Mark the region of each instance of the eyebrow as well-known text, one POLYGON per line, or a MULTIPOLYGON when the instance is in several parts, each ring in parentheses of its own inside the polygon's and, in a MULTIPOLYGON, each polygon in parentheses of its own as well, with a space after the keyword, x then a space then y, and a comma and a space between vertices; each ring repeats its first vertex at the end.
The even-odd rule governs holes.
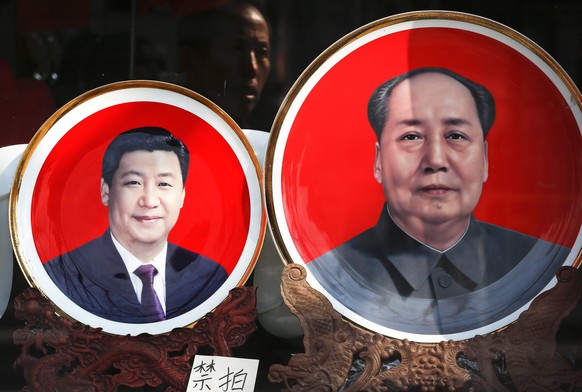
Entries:
MULTIPOLYGON (((143 177, 143 173, 136 170, 128 170, 128 171, 121 173, 121 178, 124 178, 133 175, 135 175, 139 177, 143 177)), ((156 174, 156 177, 177 177, 171 172, 164 172, 156 174)))
MULTIPOLYGON (((473 125, 470 121, 463 118, 453 117, 449 117, 451 118, 446 118, 442 121, 441 122, 446 125, 473 125)), ((406 120, 402 120, 397 124, 401 125, 412 126, 422 125, 423 121, 422 121, 418 119, 404 119, 406 120)))
POLYGON ((422 123, 422 121, 417 119, 404 119, 406 120, 402 120, 397 124, 401 125, 412 126, 421 125, 422 123))
POLYGON ((135 175, 141 177, 143 176, 143 173, 140 172, 135 170, 129 170, 122 173, 121 173, 120 177, 123 178, 133 175, 135 175))
POLYGON ((470 121, 463 118, 460 118, 455 117, 451 118, 448 118, 443 121, 444 124, 449 125, 472 125, 472 123, 470 121))

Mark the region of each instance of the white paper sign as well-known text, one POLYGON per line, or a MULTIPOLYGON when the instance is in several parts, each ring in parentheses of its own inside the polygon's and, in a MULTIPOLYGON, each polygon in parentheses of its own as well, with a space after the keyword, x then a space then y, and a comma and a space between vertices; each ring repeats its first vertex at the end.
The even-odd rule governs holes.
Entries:
POLYGON ((196 355, 194 360, 187 389, 187 392, 201 391, 214 392, 228 392, 232 391, 253 392, 257 376, 259 360, 216 356, 196 355))

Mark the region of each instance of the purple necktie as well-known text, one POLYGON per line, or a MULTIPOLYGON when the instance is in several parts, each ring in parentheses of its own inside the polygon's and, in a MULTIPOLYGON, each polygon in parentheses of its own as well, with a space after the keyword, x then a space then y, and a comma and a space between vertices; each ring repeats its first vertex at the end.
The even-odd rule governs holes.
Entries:
POLYGON ((141 280, 143 284, 141 299, 141 303, 142 313, 145 315, 144 322, 152 322, 165 320, 165 315, 162 307, 153 285, 153 280, 158 271, 152 264, 146 264, 137 268, 134 272, 141 280))

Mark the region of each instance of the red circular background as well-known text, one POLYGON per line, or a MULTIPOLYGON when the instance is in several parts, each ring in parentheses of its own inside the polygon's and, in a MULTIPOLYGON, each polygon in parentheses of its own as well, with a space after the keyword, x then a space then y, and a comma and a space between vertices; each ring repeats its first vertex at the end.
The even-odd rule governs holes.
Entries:
POLYGON ((100 193, 101 162, 105 149, 114 137, 129 129, 145 126, 164 127, 185 143, 190 152, 190 167, 186 185, 186 198, 177 223, 170 234, 169 241, 188 249, 202 254, 222 264, 229 274, 235 266, 242 252, 248 235, 250 215, 250 203, 246 178, 239 161, 229 144, 219 133, 201 118, 176 106, 154 102, 133 102, 115 105, 92 114, 70 129, 52 149, 41 169, 36 182, 32 202, 32 230, 37 251, 41 261, 45 262, 63 253, 68 252, 90 240, 102 235, 108 226, 107 208, 101 204, 100 193))
POLYGON ((308 261, 337 246, 376 223, 384 201, 383 189, 373 178, 373 169, 375 136, 367 120, 367 102, 374 89, 386 80, 409 70, 430 66, 447 68, 487 87, 493 94, 497 108, 497 118, 487 138, 489 146, 489 176, 475 213, 476 218, 570 247, 573 245, 580 228, 581 135, 569 105, 546 75, 526 57, 503 43, 483 35, 459 29, 445 28, 418 28, 383 36, 357 49, 345 57, 321 78, 306 98, 293 121, 285 148, 281 183, 285 217, 290 233, 303 260, 308 261))

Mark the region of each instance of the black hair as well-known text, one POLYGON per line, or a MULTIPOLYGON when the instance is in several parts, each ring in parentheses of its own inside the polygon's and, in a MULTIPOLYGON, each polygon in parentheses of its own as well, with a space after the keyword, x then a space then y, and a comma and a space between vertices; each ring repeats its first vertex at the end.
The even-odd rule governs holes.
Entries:
POLYGON ((470 80, 446 68, 429 67, 412 70, 397 76, 378 86, 370 98, 368 104, 368 119, 379 141, 387 119, 388 102, 394 88, 403 81, 417 75, 424 73, 438 73, 443 74, 452 78, 459 82, 469 90, 475 101, 478 115, 485 139, 495 120, 496 114, 495 103, 492 94, 485 87, 470 80))
POLYGON ((183 142, 173 136, 170 132, 165 129, 156 127, 140 127, 122 133, 113 139, 107 148, 104 155, 102 163, 102 177, 106 183, 110 186, 115 172, 118 169, 122 156, 126 153, 137 151, 167 151, 175 153, 179 161, 183 182, 184 185, 188 174, 189 162, 189 151, 183 142))
POLYGON ((268 18, 268 14, 261 2, 250 0, 230 0, 218 6, 203 8, 199 11, 185 15, 179 19, 177 34, 179 47, 190 47, 194 48, 201 54, 207 54, 211 48, 211 42, 218 38, 222 37, 226 28, 236 25, 241 18, 241 11, 246 7, 255 8, 261 15, 265 21, 269 32, 269 36, 271 36, 270 26, 271 24, 268 18))

